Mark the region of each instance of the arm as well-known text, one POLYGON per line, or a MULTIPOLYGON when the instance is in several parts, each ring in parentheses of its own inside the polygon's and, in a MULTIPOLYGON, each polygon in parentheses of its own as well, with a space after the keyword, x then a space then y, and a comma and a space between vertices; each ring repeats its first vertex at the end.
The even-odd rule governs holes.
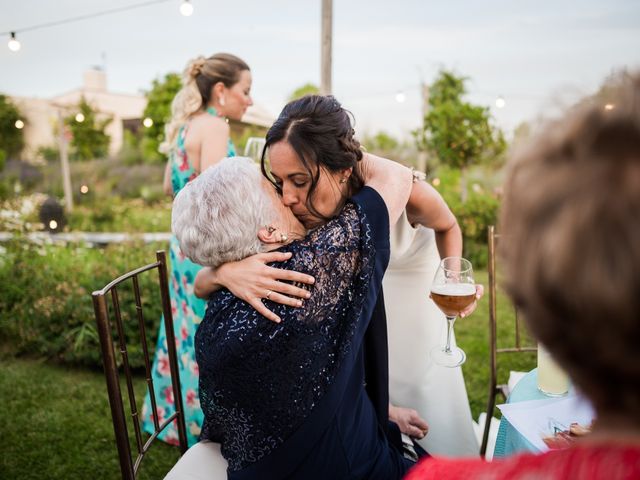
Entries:
POLYGON ((171 158, 167 162, 164 173, 163 182, 163 192, 167 195, 173 197, 173 189, 171 179, 171 158))
MULTIPOLYGON (((440 194, 430 185, 423 181, 415 181, 413 186, 406 210, 409 222, 413 224, 420 224, 435 231, 437 247, 441 258, 452 256, 462 256, 462 250, 463 244, 461 230, 454 215, 440 194)), ((477 306, 477 300, 461 313, 460 317, 465 317, 474 311, 477 306)), ((482 284, 476 284, 476 299, 480 299, 484 292, 482 284)))
POLYGON ((391 227, 395 224, 405 208, 411 191, 412 174, 410 169, 396 162, 369 154, 365 154, 363 159, 365 175, 365 185, 372 187, 379 193, 387 206, 389 213, 389 221, 391 227))
POLYGON ((430 185, 422 180, 414 183, 406 210, 408 219, 411 224, 420 224, 435 231, 437 245, 441 258, 462 255, 462 236, 460 228, 454 215, 439 193, 430 185))
POLYGON ((199 161, 194 161, 197 171, 201 172, 214 165, 227 156, 228 142, 230 129, 228 124, 219 118, 209 118, 207 122, 207 128, 202 134, 202 140, 200 146, 199 161))
POLYGON ((266 308, 262 301, 266 296, 267 292, 271 292, 269 299, 282 304, 297 307, 302 305, 300 298, 309 298, 310 292, 284 281, 313 284, 315 280, 312 276, 292 271, 270 267, 265 264, 273 262, 282 262, 291 258, 291 253, 272 252, 253 255, 237 262, 232 262, 222 265, 216 269, 205 267, 198 272, 194 285, 194 293, 201 298, 208 298, 213 292, 225 287, 235 296, 245 301, 269 320, 276 322, 280 321, 279 317, 266 308))

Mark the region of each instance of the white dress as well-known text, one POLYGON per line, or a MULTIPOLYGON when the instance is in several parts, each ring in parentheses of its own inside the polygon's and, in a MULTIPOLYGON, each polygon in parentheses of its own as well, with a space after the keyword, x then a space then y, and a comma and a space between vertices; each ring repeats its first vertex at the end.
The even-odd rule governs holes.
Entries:
POLYGON ((391 232, 391 259, 383 281, 389 340, 389 354, 390 400, 393 405, 414 408, 429 424, 429 434, 418 442, 431 454, 458 456, 478 456, 479 448, 474 432, 469 404, 461 368, 450 368, 438 366, 431 360, 429 352, 433 347, 444 344, 446 333, 446 318, 429 297, 429 289, 439 262, 439 258, 434 231, 421 226, 415 228, 410 225, 405 212, 391 232))

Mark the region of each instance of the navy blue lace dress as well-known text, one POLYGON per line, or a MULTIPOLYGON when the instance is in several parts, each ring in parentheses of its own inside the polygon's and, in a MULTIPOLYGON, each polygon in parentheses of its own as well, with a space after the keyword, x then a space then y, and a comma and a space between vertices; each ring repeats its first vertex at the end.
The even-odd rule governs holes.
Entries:
POLYGON ((229 479, 400 479, 413 464, 388 442, 380 416, 365 389, 364 338, 380 292, 382 277, 389 258, 389 225, 386 205, 375 190, 366 187, 347 203, 338 217, 312 232, 305 239, 293 242, 286 247, 294 256, 280 267, 311 274, 316 278, 311 297, 302 308, 294 309, 270 302, 266 305, 282 318, 280 325, 268 321, 247 304, 224 290, 212 295, 206 314, 195 336, 196 357, 200 372, 200 399, 205 418, 201 438, 221 443, 223 456, 227 459, 229 479))

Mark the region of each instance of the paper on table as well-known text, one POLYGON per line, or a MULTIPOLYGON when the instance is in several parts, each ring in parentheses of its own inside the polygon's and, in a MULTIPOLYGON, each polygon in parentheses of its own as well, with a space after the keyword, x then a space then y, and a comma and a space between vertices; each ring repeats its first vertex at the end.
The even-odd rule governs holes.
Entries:
POLYGON ((595 417, 594 410, 587 400, 576 395, 572 395, 567 397, 518 402, 511 404, 497 405, 504 416, 514 428, 534 446, 542 452, 547 452, 549 448, 542 439, 554 435, 554 426, 562 425, 568 429, 572 423, 578 423, 585 426, 589 426, 595 417))

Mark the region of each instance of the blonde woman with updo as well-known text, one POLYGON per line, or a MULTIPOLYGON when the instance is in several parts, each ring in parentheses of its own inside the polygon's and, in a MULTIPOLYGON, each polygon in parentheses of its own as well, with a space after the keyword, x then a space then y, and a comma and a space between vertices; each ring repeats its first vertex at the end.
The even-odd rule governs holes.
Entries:
MULTIPOLYGON (((201 172, 216 164, 223 158, 236 156, 235 148, 230 138, 228 119, 240 120, 252 102, 250 94, 252 79, 248 65, 238 57, 225 53, 219 53, 207 58, 199 57, 189 62, 183 74, 183 86, 173 100, 171 121, 166 125, 165 140, 159 149, 169 156, 164 179, 164 191, 173 197, 191 180, 201 172)), ((170 257, 171 275, 170 288, 171 304, 178 351, 178 358, 188 440, 189 445, 196 443, 200 433, 203 417, 199 402, 198 385, 198 368, 195 358, 193 343, 195 332, 205 313, 206 302, 193 295, 193 282, 200 266, 192 262, 181 252, 176 238, 172 237, 170 243, 170 257)), ((175 407, 171 383, 164 326, 161 322, 152 372, 160 425, 175 411, 175 407)), ((151 434, 155 431, 149 394, 147 392, 142 413, 144 430, 151 434)), ((160 438, 168 443, 178 444, 178 436, 175 428, 172 424, 160 434, 160 438)))

